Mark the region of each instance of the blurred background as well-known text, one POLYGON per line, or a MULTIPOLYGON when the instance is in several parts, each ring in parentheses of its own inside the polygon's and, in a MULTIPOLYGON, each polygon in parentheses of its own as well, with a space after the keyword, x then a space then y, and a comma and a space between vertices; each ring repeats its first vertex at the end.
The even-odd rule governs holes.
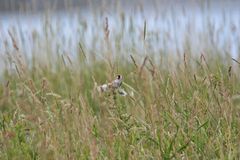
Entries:
MULTIPOLYGON (((2 61, 6 55, 14 50, 13 41, 13 37, 17 44, 19 49, 30 65, 33 57, 45 63, 47 59, 55 59, 53 55, 60 55, 67 54, 70 58, 75 59, 79 50, 83 49, 92 60, 99 60, 105 58, 104 53, 110 51, 114 56, 134 54, 139 55, 147 54, 155 57, 157 61, 160 54, 168 56, 186 53, 197 55, 202 53, 209 54, 216 54, 229 55, 238 58, 240 47, 240 18, 239 1, 225 1, 221 0, 203 1, 195 1, 189 0, 183 1, 171 0, 173 1, 161 0, 134 0, 130 1, 126 0, 119 1, 105 0, 54 0, 50 1, 46 0, 0 0, 0 53, 2 61), (106 46, 106 24, 109 31, 108 43, 106 46), (52 58, 48 58, 50 54, 52 58)), ((1 63, 2 68, 7 64, 1 63)))

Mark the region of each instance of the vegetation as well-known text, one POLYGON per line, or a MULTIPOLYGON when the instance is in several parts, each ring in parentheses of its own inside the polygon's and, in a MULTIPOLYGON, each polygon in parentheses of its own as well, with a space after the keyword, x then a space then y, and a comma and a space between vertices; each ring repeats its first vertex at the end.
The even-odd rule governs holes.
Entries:
POLYGON ((35 35, 39 46, 44 46, 42 49, 44 61, 36 56, 38 48, 33 49, 30 58, 23 53, 21 41, 16 39, 10 28, 8 33, 11 38, 11 47, 8 47, 4 61, 5 69, 2 75, 0 89, 0 159, 240 159, 240 137, 239 133, 240 125, 240 90, 239 61, 231 58, 227 52, 219 54, 219 50, 210 47, 200 54, 195 54, 189 49, 190 41, 186 41, 184 53, 174 57, 162 50, 157 54, 151 49, 148 34, 147 20, 144 22, 139 43, 142 48, 141 54, 132 45, 131 52, 123 53, 129 49, 120 43, 124 40, 112 31, 106 18, 103 30, 99 28, 99 34, 103 34, 101 50, 95 55, 91 49, 87 48, 84 42, 77 42, 78 48, 75 56, 58 53, 48 33, 43 38, 35 35), (122 87, 129 95, 121 96, 110 92, 102 93, 97 92, 96 86, 113 80, 117 74, 123 75, 123 82, 122 87), (114 40, 110 40, 111 35, 114 40))

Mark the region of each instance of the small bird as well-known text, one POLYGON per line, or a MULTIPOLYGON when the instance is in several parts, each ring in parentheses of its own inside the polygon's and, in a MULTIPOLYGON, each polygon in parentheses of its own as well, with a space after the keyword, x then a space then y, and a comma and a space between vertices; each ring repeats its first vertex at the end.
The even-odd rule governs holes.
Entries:
POLYGON ((119 88, 121 86, 123 78, 122 75, 117 75, 116 79, 111 83, 113 88, 119 88))
POLYGON ((97 90, 100 92, 114 91, 117 90, 120 95, 124 96, 128 95, 127 94, 124 90, 120 88, 121 85, 123 80, 123 76, 121 75, 117 75, 115 80, 114 80, 110 83, 104 84, 100 86, 97 87, 97 90))

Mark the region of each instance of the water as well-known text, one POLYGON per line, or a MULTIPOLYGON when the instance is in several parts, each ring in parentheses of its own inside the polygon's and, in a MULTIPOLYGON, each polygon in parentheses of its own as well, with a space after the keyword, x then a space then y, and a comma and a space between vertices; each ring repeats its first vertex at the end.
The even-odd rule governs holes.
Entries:
POLYGON ((49 51, 45 48, 51 48, 51 53, 69 54, 71 57, 75 57, 80 42, 86 50, 90 50, 91 52, 95 52, 98 58, 102 58, 97 53, 105 49, 103 44, 104 42, 104 31, 105 17, 108 17, 110 36, 110 40, 112 44, 113 51, 119 49, 123 52, 130 53, 132 47, 140 54, 144 54, 144 47, 148 47, 152 54, 157 54, 161 51, 170 54, 177 54, 185 52, 188 43, 192 53, 198 54, 202 52, 207 48, 212 48, 222 53, 229 52, 234 58, 238 57, 240 45, 240 12, 234 4, 218 6, 210 5, 196 5, 186 6, 186 4, 182 4, 175 5, 167 3, 167 4, 156 6, 145 6, 143 9, 136 7, 133 10, 128 6, 112 9, 98 10, 86 8, 69 12, 64 11, 52 12, 43 12, 32 14, 26 14, 6 13, 0 15, 0 53, 1 57, 5 56, 6 52, 11 52, 13 49, 8 31, 12 33, 16 39, 22 53, 30 60, 33 53, 41 55, 49 51), (147 25, 147 36, 144 43, 143 34, 144 24, 145 20, 147 25))

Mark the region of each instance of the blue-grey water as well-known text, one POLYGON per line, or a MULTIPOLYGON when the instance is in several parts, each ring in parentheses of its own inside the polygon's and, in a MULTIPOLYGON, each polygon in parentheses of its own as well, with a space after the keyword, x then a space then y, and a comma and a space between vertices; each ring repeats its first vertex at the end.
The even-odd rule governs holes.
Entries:
MULTIPOLYGON (((70 12, 65 11, 47 12, 39 12, 31 14, 23 13, 21 14, 4 12, 0 14, 0 51, 1 61, 8 51, 14 50, 11 44, 11 39, 9 35, 9 31, 13 34, 17 41, 20 49, 23 54, 30 59, 33 53, 40 55, 48 51, 44 50, 50 46, 52 52, 66 53, 74 57, 79 46, 79 42, 83 45, 85 49, 97 53, 103 50, 105 17, 108 17, 110 36, 110 40, 113 44, 113 48, 117 48, 114 44, 119 40, 120 48, 126 48, 120 52, 131 52, 131 48, 135 48, 141 55, 143 51, 143 37, 144 23, 146 20, 147 32, 147 36, 145 42, 151 52, 156 54, 160 51, 164 51, 169 54, 183 53, 186 47, 190 47, 192 52, 198 54, 202 52, 207 48, 212 48, 222 53, 228 52, 232 57, 238 57, 240 46, 240 11, 234 4, 228 3, 231 5, 208 6, 195 4, 187 7, 180 4, 176 5, 172 4, 170 5, 140 8, 136 7, 132 10, 131 7, 119 7, 115 10, 106 8, 99 10, 94 8, 90 9, 89 8, 78 10, 74 10, 70 12)), ((3 62, 0 66, 4 67, 3 62)))

